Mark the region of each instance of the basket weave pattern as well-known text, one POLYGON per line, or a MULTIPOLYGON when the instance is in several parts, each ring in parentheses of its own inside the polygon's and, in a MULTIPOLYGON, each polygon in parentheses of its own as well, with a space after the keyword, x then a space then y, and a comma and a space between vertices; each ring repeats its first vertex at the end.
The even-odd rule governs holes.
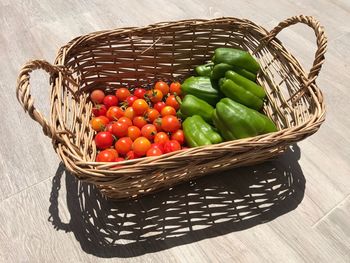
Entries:
POLYGON ((41 125, 45 134, 51 138, 55 150, 69 171, 80 179, 95 184, 105 196, 116 199, 134 198, 149 193, 157 191, 208 173, 215 172, 237 166, 249 165, 266 160, 281 153, 290 144, 303 139, 317 131, 325 117, 325 107, 322 94, 315 82, 323 63, 327 42, 323 29, 317 20, 308 16, 295 16, 282 22, 270 32, 248 20, 233 18, 224 18, 208 20, 189 20, 160 23, 140 28, 125 28, 97 32, 76 38, 60 49, 54 64, 41 60, 29 61, 20 72, 17 84, 17 98, 29 115, 41 125), (89 124, 93 104, 89 100, 89 92, 98 87, 107 90, 114 90, 123 85, 131 87, 147 86, 159 79, 171 81, 175 79, 181 80, 192 74, 195 66, 210 60, 215 49, 223 46, 241 48, 253 54, 260 64, 262 69, 258 76, 258 83, 265 87, 268 99, 264 109, 265 113, 277 124, 279 131, 265 135, 170 153, 158 157, 130 160, 119 163, 94 163, 97 151, 93 139, 94 133, 89 124), (296 59, 283 46, 276 36, 282 29, 297 23, 303 23, 314 29, 317 40, 317 49, 313 65, 309 73, 304 70, 296 59), (43 69, 51 75, 51 113, 49 121, 35 108, 30 92, 30 73, 37 69, 43 69))

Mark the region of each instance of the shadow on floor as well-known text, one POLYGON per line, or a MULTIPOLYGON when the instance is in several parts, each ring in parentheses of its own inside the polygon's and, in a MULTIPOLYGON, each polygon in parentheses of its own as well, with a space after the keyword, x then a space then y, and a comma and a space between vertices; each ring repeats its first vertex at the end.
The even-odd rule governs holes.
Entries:
POLYGON ((50 220, 56 229, 74 233, 82 248, 85 252, 102 258, 115 257, 132 257, 158 251, 208 238, 246 229, 272 220, 296 208, 303 198, 305 186, 305 179, 298 163, 300 156, 300 148, 294 144, 288 151, 275 160, 251 167, 245 167, 227 171, 217 175, 208 175, 196 180, 153 195, 144 197, 137 201, 112 202, 103 198, 94 186, 79 182, 60 165, 54 178, 50 200, 50 220), (58 196, 61 185, 61 177, 66 172, 67 205, 70 213, 70 222, 66 224, 61 222, 58 209, 58 196))

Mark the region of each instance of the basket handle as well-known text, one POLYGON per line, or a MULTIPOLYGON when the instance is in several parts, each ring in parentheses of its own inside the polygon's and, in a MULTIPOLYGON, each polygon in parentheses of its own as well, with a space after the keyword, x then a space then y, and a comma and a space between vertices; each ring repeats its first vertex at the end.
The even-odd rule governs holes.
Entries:
POLYGON ((269 33, 265 38, 268 42, 272 40, 281 30, 295 24, 300 23, 306 24, 314 30, 317 42, 317 48, 313 65, 309 72, 308 76, 308 80, 309 84, 315 81, 320 71, 325 59, 324 55, 327 49, 327 38, 325 34, 324 29, 320 24, 318 20, 311 16, 298 15, 300 16, 294 16, 285 20, 281 22, 273 29, 269 33))
POLYGON ((44 134, 49 137, 53 139, 60 139, 58 135, 64 133, 72 134, 66 129, 59 131, 56 130, 34 105, 34 101, 31 95, 30 90, 30 73, 38 69, 42 69, 48 73, 52 76, 59 73, 63 74, 64 78, 75 85, 77 85, 74 80, 67 76, 67 69, 62 66, 53 65, 48 62, 44 60, 33 60, 26 63, 22 68, 17 79, 16 95, 19 102, 27 113, 31 116, 30 117, 40 124, 43 129, 44 134))

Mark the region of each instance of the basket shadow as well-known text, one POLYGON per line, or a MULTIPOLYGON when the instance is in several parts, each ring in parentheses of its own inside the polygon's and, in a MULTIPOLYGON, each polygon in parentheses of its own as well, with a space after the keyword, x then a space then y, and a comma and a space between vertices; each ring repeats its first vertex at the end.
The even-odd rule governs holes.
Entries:
POLYGON ((60 165, 54 178, 50 200, 50 220, 57 230, 72 231, 86 253, 105 258, 112 257, 132 257, 165 249, 249 228, 272 220, 296 208, 303 198, 305 187, 305 179, 298 163, 300 156, 300 148, 294 145, 282 155, 278 159, 250 167, 243 167, 223 172, 219 175, 210 175, 140 199, 135 201, 114 202, 106 200, 94 186, 77 181, 73 175, 66 173, 67 203, 71 218, 68 224, 62 223, 59 216, 57 199, 61 185, 61 177, 65 171, 64 166, 60 165))

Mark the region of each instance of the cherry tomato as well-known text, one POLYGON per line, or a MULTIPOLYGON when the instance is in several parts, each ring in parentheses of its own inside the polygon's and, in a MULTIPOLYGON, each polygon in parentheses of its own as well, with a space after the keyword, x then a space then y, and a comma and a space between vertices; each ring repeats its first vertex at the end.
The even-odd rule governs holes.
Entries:
POLYGON ((136 99, 132 105, 132 109, 133 108, 136 115, 143 115, 149 108, 148 104, 147 103, 144 99, 137 99, 137 101, 136 99))
POLYGON ((101 104, 103 101, 105 97, 105 93, 101 90, 98 89, 91 92, 90 97, 91 101, 97 104, 101 104))
POLYGON ((168 116, 164 116, 161 121, 161 127, 164 131, 169 132, 173 132, 177 131, 180 127, 181 125, 177 117, 176 117, 172 115, 166 115, 168 116))
POLYGON ((99 117, 97 116, 102 116, 106 115, 107 110, 106 106, 102 104, 99 104, 97 105, 92 108, 92 112, 94 116, 99 117))
POLYGON ((127 102, 127 106, 132 106, 134 102, 135 101, 139 98, 137 97, 132 95, 132 96, 127 97, 125 101, 127 102))
POLYGON ((112 127, 114 122, 111 122, 107 124, 105 128, 105 131, 112 133, 112 127))
POLYGON ((147 158, 148 157, 153 156, 159 156, 163 154, 163 153, 160 149, 155 147, 151 147, 146 153, 147 158))
POLYGON ((163 97, 163 93, 160 90, 156 89, 151 89, 153 90, 148 90, 145 95, 145 97, 146 95, 148 99, 154 103, 156 103, 162 101, 163 97))
POLYGON ((118 88, 115 93, 116 97, 118 98, 119 102, 124 101, 125 101, 127 97, 131 96, 131 95, 130 91, 126 88, 118 88))
POLYGON ((117 123, 113 123, 112 128, 112 134, 118 137, 118 138, 125 137, 127 134, 128 128, 127 124, 119 122, 115 122, 117 123))
POLYGON ((134 141, 136 139, 141 136, 141 130, 136 126, 130 126, 128 127, 127 136, 131 138, 130 139, 134 141))
POLYGON ((133 125, 139 128, 140 130, 144 125, 148 124, 147 123, 146 119, 142 116, 137 116, 133 118, 133 125))
POLYGON ((154 89, 157 89, 161 91, 163 95, 167 95, 169 92, 169 87, 167 83, 163 81, 158 81, 157 83, 156 81, 156 85, 155 83, 154 89))
POLYGON ((163 117, 169 115, 174 115, 174 116, 176 115, 176 111, 173 107, 169 106, 166 106, 162 109, 161 114, 163 117))
POLYGON ((113 153, 116 159, 118 156, 119 156, 117 151, 116 150, 111 148, 108 148, 103 151, 109 151, 113 153))
POLYGON ((161 122, 162 124, 161 118, 158 118, 154 120, 153 123, 153 124, 156 128, 158 132, 162 131, 161 122))
POLYGON ((164 145, 164 153, 167 153, 175 151, 181 150, 181 146, 179 142, 175 140, 171 140, 167 142, 164 145))
POLYGON ((180 105, 178 101, 179 97, 176 97, 175 95, 171 95, 167 97, 166 102, 165 102, 167 106, 171 106, 172 107, 176 110, 178 110, 180 107, 180 105))
POLYGON ((123 116, 124 116, 124 112, 123 111, 120 107, 116 106, 111 106, 107 111, 106 115, 110 121, 114 121, 117 120, 123 116))
POLYGON ((148 109, 145 115, 145 116, 149 122, 152 122, 160 116, 160 113, 155 109, 150 109, 152 108, 148 109))
POLYGON ((111 147, 113 144, 114 139, 112 134, 109 132, 98 132, 95 137, 95 142, 98 149, 105 149, 111 147))
POLYGON ((116 96, 112 95, 108 95, 104 97, 103 102, 103 103, 106 107, 108 109, 110 107, 119 105, 118 104, 118 98, 116 96))
POLYGON ((147 90, 142 88, 136 88, 134 92, 134 96, 135 96, 141 99, 144 99, 144 95, 146 94, 147 90))
POLYGON ((150 140, 153 140, 155 136, 157 133, 156 127, 152 124, 146 124, 146 125, 142 127, 141 132, 142 136, 150 140))
POLYGON ((124 116, 130 119, 131 120, 133 119, 135 115, 134 110, 132 107, 128 107, 124 112, 124 116))
POLYGON ((125 159, 128 160, 139 158, 142 156, 137 155, 134 151, 130 150, 132 151, 127 152, 125 156, 125 159))
POLYGON ((115 149, 116 149, 118 153, 123 155, 130 151, 132 146, 133 142, 129 137, 123 137, 119 139, 118 139, 116 143, 115 144, 115 149))
MULTIPOLYGON (((120 162, 125 160, 125 159, 121 157, 116 157, 118 158, 115 158, 114 162, 120 162)), ((116 166, 113 168, 121 167, 119 166, 120 165, 116 166)))
POLYGON ((158 102, 154 104, 153 108, 157 110, 158 112, 162 112, 160 111, 166 106, 165 102, 158 102))
POLYGON ((126 117, 122 117, 118 119, 118 122, 125 123, 128 127, 133 125, 132 121, 130 119, 126 117))
POLYGON ((181 85, 179 82, 173 82, 172 84, 171 82, 170 89, 170 93, 175 95, 179 95, 178 96, 182 94, 181 85))
POLYGON ((159 148, 164 154, 164 148, 162 144, 157 143, 153 143, 151 146, 151 148, 159 148))
POLYGON ((165 142, 169 141, 169 139, 168 135, 164 132, 159 132, 155 135, 154 140, 154 141, 156 144, 163 145, 164 145, 165 142))
POLYGON ((96 157, 96 162, 113 162, 118 156, 119 155, 114 155, 116 154, 111 151, 109 150, 111 149, 108 149, 104 150, 98 153, 96 157))
POLYGON ((151 143, 147 138, 143 137, 138 137, 133 143, 132 148, 135 153, 140 156, 144 156, 150 148, 151 147, 151 143))
POLYGON ((171 135, 171 140, 175 140, 179 142, 182 146, 183 145, 185 140, 184 135, 184 134, 183 130, 180 129, 178 130, 171 135))
POLYGON ((107 117, 103 116, 98 116, 100 117, 94 117, 90 122, 92 129, 96 131, 103 131, 108 123, 109 123, 109 119, 107 117))

